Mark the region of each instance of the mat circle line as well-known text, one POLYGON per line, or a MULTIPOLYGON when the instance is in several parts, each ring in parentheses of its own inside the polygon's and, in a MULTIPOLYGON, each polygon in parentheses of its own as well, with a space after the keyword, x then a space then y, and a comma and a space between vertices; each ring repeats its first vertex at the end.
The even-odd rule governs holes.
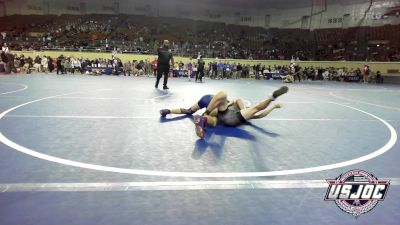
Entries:
POLYGON ((5 84, 12 84, 20 86, 22 86, 22 88, 11 91, 5 92, 0 93, 0 95, 4 95, 14 93, 20 92, 25 90, 28 89, 28 86, 24 84, 12 83, 2 83, 5 84))
MULTIPOLYGON (((4 136, 2 132, 0 132, 0 142, 15 150, 32 156, 38 158, 56 163, 80 168, 84 168, 93 170, 126 174, 153 176, 174 177, 219 178, 260 177, 278 176, 300 174, 323 171, 354 165, 374 158, 387 152, 394 146, 397 141, 397 134, 395 130, 388 122, 377 116, 370 113, 354 107, 345 105, 335 102, 326 102, 333 104, 352 109, 373 117, 384 124, 390 132, 390 137, 388 141, 385 145, 369 154, 353 159, 336 163, 313 167, 306 168, 260 172, 217 172, 213 173, 199 172, 181 172, 161 171, 149 170, 131 169, 98 165, 69 160, 41 153, 18 144, 4 136)), ((5 111, 0 114, 0 120, 7 114, 23 106, 48 99, 64 96, 76 93, 75 91, 74 93, 70 93, 46 97, 24 103, 11 108, 5 111)))

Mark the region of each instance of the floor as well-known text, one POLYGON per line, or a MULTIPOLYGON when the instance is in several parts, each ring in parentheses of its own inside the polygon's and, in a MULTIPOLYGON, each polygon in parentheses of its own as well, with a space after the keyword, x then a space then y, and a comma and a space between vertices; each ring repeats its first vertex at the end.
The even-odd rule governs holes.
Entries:
POLYGON ((195 134, 192 116, 169 116, 160 119, 158 109, 189 107, 202 96, 224 90, 230 99, 242 98, 248 106, 264 99, 282 84, 278 81, 232 80, 207 80, 203 83, 196 83, 185 78, 174 78, 169 80, 170 91, 155 89, 153 77, 58 75, 37 75, 0 76, 0 224, 66 224, 70 225, 81 224, 171 224, 175 225, 228 224, 397 224, 400 219, 400 168, 397 163, 400 156, 400 145, 397 141, 397 133, 400 129, 400 86, 312 81, 289 84, 289 93, 276 100, 283 108, 275 110, 267 117, 236 128, 220 126, 207 129, 205 140, 199 140, 195 134), (392 181, 385 200, 371 211, 356 218, 340 210, 334 202, 324 201, 328 185, 326 181, 352 169, 366 170, 380 179, 387 178, 392 181))

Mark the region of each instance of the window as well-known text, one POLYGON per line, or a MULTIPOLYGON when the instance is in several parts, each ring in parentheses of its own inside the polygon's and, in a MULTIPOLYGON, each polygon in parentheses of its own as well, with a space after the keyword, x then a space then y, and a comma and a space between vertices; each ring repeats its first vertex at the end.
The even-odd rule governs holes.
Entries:
POLYGON ((67 10, 72 11, 79 11, 79 7, 69 6, 67 6, 67 10))
POLYGON ((112 11, 115 9, 111 6, 103 6, 103 10, 108 11, 112 11))
POLYGON ((252 17, 241 17, 241 21, 244 22, 248 22, 252 20, 252 17))
POLYGON ((341 18, 329 18, 328 20, 328 24, 335 23, 342 23, 343 21, 343 19, 341 18))
POLYGON ((210 16, 209 17, 213 19, 217 19, 221 18, 221 15, 219 14, 210 14, 210 16))
POLYGON ((29 5, 27 6, 29 10, 41 11, 43 9, 39 6, 31 5, 29 5))

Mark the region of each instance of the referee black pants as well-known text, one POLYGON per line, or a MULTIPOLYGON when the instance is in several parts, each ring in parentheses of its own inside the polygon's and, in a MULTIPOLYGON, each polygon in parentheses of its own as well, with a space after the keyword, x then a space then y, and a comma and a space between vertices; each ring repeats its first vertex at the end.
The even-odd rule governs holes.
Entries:
POLYGON ((202 79, 204 76, 204 69, 198 69, 198 72, 197 70, 195 81, 199 80, 202 81, 202 79))
POLYGON ((164 78, 163 87, 166 87, 167 86, 169 70, 169 66, 162 66, 158 65, 157 70, 157 76, 156 80, 155 87, 158 88, 159 82, 162 76, 164 75, 164 78))

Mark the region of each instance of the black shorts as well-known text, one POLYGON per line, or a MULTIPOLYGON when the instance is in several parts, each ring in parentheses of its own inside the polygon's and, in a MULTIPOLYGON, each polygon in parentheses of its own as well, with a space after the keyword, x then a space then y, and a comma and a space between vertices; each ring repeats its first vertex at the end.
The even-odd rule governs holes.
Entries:
POLYGON ((233 108, 229 108, 223 112, 219 112, 218 115, 218 122, 221 124, 228 126, 238 126, 242 124, 247 123, 247 121, 243 116, 240 111, 237 107, 231 107, 233 108))

